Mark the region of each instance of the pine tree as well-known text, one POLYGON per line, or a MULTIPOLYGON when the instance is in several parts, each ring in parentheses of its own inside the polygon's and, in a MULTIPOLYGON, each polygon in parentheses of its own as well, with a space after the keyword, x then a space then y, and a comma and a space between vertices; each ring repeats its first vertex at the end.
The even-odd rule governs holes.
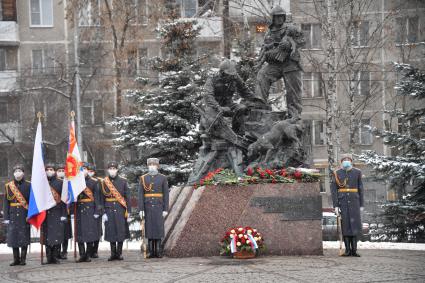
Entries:
POLYGON ((132 180, 146 171, 146 160, 150 157, 156 157, 160 159, 162 172, 168 176, 170 184, 184 183, 191 171, 193 162, 197 157, 197 153, 200 143, 198 132, 199 115, 190 105, 199 101, 201 94, 200 90, 205 82, 207 74, 206 58, 196 58, 196 38, 199 34, 200 28, 194 20, 171 18, 158 29, 162 42, 164 58, 152 58, 153 69, 159 72, 159 81, 155 82, 146 78, 139 79, 146 84, 142 89, 134 90, 128 94, 134 100, 137 111, 135 115, 117 118, 114 124, 118 129, 116 141, 119 148, 130 150, 132 158, 126 166, 126 175, 132 180))
POLYGON ((370 129, 375 135, 383 140, 385 144, 389 145, 395 154, 392 156, 384 156, 372 151, 368 151, 360 156, 360 160, 372 166, 375 171, 382 176, 396 180, 398 185, 402 187, 412 184, 414 188, 411 194, 406 194, 396 202, 388 203, 384 205, 385 211, 385 219, 387 223, 386 227, 390 237, 396 236, 397 240, 406 240, 425 241, 424 233, 425 217, 425 141, 424 137, 425 129, 425 72, 406 64, 396 64, 395 68, 402 76, 401 80, 396 86, 397 93, 406 97, 414 100, 414 107, 404 112, 396 110, 389 113, 394 117, 398 118, 402 127, 400 132, 390 131, 374 128, 370 129))

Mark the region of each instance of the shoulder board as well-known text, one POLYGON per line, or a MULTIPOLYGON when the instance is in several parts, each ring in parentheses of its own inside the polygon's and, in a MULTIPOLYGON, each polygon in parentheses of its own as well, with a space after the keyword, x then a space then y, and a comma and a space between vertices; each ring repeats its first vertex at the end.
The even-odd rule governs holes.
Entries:
POLYGON ((120 176, 120 178, 124 180, 125 181, 129 181, 125 178, 120 176))
POLYGON ((100 181, 98 179, 91 177, 90 178, 90 179, 97 182, 98 181, 100 181))
POLYGON ((31 184, 31 182, 27 180, 25 180, 25 182, 31 184))

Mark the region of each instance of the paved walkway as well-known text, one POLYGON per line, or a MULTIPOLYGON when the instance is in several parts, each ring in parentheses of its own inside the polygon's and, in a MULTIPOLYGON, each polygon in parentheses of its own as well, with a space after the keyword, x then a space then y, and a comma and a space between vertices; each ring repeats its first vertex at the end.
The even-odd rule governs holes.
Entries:
POLYGON ((39 265, 39 254, 31 254, 25 267, 10 267, 11 255, 0 254, 0 282, 127 282, 254 282, 258 283, 269 282, 425 282, 425 251, 385 250, 361 250, 362 258, 347 258, 337 257, 337 250, 325 250, 325 256, 303 257, 261 257, 250 260, 234 260, 221 257, 203 258, 186 258, 182 259, 168 258, 148 260, 144 260, 137 251, 124 251, 125 261, 106 262, 108 254, 102 252, 101 258, 88 263, 75 263, 71 260, 63 261, 58 265, 39 265))

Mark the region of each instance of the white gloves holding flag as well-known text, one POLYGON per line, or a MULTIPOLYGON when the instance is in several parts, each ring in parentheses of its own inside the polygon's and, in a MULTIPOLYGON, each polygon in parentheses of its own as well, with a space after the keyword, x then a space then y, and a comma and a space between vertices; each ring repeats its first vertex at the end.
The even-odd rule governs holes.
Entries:
POLYGON ((68 219, 67 218, 62 216, 61 218, 60 216, 60 220, 63 222, 64 222, 68 219))
POLYGON ((364 207, 360 207, 360 211, 363 212, 364 211, 364 207))
POLYGON ((169 214, 168 213, 167 211, 163 211, 162 216, 165 217, 169 214))
POLYGON ((107 222, 108 221, 108 217, 107 214, 103 214, 102 219, 103 222, 107 222))
POLYGON ((99 218, 99 214, 95 214, 93 215, 95 219, 98 219, 99 218))
POLYGON ((339 207, 335 207, 335 213, 338 217, 340 214, 340 208, 339 207))
POLYGON ((144 217, 144 211, 140 211, 139 214, 140 218, 143 219, 144 217))
POLYGON ((10 220, 5 220, 4 219, 3 224, 8 225, 10 222, 10 220))

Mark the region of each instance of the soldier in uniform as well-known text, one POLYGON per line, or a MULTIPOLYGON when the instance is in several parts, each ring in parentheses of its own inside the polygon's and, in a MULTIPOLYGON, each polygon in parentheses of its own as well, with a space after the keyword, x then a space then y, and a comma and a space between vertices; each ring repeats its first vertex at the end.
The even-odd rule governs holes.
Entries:
POLYGON ((104 213, 102 218, 105 223, 105 234, 104 239, 110 242, 111 251, 111 255, 108 259, 108 261, 117 260, 123 260, 122 253, 123 241, 130 238, 129 227, 127 220, 130 208, 130 191, 128 187, 127 180, 118 176, 118 162, 109 162, 107 168, 107 175, 101 183, 101 187, 104 213))
POLYGON ((345 246, 345 251, 344 256, 350 256, 361 257, 357 252, 357 240, 362 230, 361 215, 361 211, 363 211, 364 201, 364 197, 362 179, 362 174, 360 170, 353 167, 351 155, 344 155, 341 160, 341 168, 334 172, 334 177, 332 181, 331 188, 333 203, 337 216, 341 216, 342 233, 345 246))
POLYGON ((286 18, 286 13, 281 7, 277 6, 271 10, 272 19, 272 23, 269 27, 269 31, 266 34, 259 58, 259 62, 256 67, 261 68, 257 75, 257 83, 255 91, 255 95, 267 103, 270 88, 273 83, 283 78, 285 83, 286 91, 286 99, 288 111, 288 115, 295 120, 299 119, 302 111, 301 93, 302 89, 300 58, 299 49, 305 45, 305 39, 301 31, 294 26, 285 24, 286 18))
MULTIPOLYGON (((91 258, 99 258, 98 253, 99 241, 100 239, 103 235, 102 223, 102 219, 98 217, 97 222, 99 234, 99 238, 93 243, 92 253, 90 255, 91 258)), ((99 184, 97 187, 99 198, 101 193, 100 188, 100 183, 102 180, 102 179, 97 177, 96 174, 96 169, 95 165, 91 164, 89 164, 88 170, 88 174, 90 178, 94 178, 99 184)), ((104 214, 100 211, 99 212, 101 213, 100 215, 104 214)))
POLYGON ((63 182, 56 177, 55 166, 52 164, 47 164, 45 167, 46 172, 52 194, 56 202, 55 206, 47 210, 45 219, 42 225, 43 241, 46 248, 46 255, 48 264, 58 264, 59 262, 58 258, 59 256, 61 245, 64 240, 64 226, 67 220, 67 209, 66 204, 61 201, 61 197, 62 187, 63 182))
POLYGON ((25 265, 28 245, 30 244, 30 226, 26 220, 28 212, 28 206, 30 194, 30 182, 26 181, 24 175, 24 166, 19 164, 13 167, 13 171, 14 179, 6 184, 3 204, 4 218, 4 222, 7 226, 7 245, 13 249, 13 255, 14 259, 10 266, 21 265, 25 265))
POLYGON ((141 218, 145 217, 145 236, 148 240, 148 245, 149 253, 148 258, 156 257, 160 258, 162 257, 161 244, 161 239, 165 236, 164 231, 164 218, 167 216, 169 207, 169 191, 167 177, 159 173, 158 174, 159 162, 158 158, 149 158, 147 161, 148 169, 148 173, 140 177, 139 198, 139 214, 141 218))
POLYGON ((91 257, 94 242, 99 239, 98 219, 99 219, 101 207, 100 204, 100 199, 97 179, 93 178, 88 175, 88 169, 90 166, 87 162, 83 166, 83 170, 85 178, 86 186, 83 192, 79 194, 77 202, 76 215, 76 240, 78 244, 80 258, 79 258, 78 262, 90 262, 90 255, 91 257))
MULTIPOLYGON (((71 218, 72 210, 69 208, 67 208, 67 219, 64 225, 64 240, 62 244, 62 250, 59 255, 58 259, 67 259, 68 251, 68 247, 69 239, 73 238, 72 233, 72 223, 71 218)), ((59 180, 63 181, 65 176, 65 168, 64 164, 59 164, 56 168, 56 176, 59 180)))

